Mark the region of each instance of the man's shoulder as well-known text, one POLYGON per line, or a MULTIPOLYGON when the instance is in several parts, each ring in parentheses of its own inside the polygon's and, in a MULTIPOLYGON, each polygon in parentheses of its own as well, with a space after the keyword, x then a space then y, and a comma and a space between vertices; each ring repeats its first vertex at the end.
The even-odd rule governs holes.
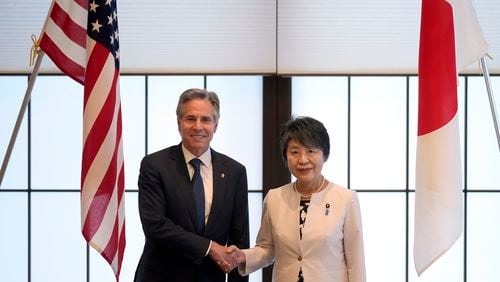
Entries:
POLYGON ((233 167, 244 168, 245 168, 243 164, 229 156, 225 154, 218 152, 213 149, 211 149, 212 155, 212 162, 216 162, 223 163, 227 164, 233 167))
POLYGON ((174 145, 169 147, 147 154, 144 158, 144 160, 151 160, 151 161, 159 159, 163 159, 167 157, 172 156, 178 155, 179 150, 180 150, 178 145, 174 145))

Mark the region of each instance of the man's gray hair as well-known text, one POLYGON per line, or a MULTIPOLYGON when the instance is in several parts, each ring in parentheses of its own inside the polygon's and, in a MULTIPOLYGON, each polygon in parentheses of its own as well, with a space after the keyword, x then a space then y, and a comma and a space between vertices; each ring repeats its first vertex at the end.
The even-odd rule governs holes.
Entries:
POLYGON ((184 105, 189 101, 198 99, 203 100, 207 100, 211 103, 215 110, 214 117, 214 121, 217 123, 220 116, 220 104, 218 96, 215 92, 205 90, 205 89, 192 88, 183 92, 179 98, 176 111, 177 118, 179 121, 184 113, 184 105))

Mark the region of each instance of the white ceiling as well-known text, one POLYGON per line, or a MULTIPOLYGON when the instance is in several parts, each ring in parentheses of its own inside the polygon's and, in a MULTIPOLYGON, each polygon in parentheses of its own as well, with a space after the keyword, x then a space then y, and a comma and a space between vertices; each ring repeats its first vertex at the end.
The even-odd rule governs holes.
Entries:
MULTIPOLYGON (((420 11, 421 0, 209 0, 144 0, 140 1, 118 0, 118 7, 122 73, 302 73, 306 74, 337 73, 368 74, 416 73, 417 64, 420 11)), ((31 34, 39 35, 51 0, 0 0, 0 73, 30 73, 29 52, 31 45, 31 34)), ((490 46, 489 53, 495 58, 500 57, 500 0, 473 0, 483 32, 490 46)), ((46 57, 41 69, 42 73, 59 72, 46 57)), ((490 73, 500 73, 500 60, 488 61, 490 73)), ((477 72, 477 65, 472 65, 465 72, 477 72)))

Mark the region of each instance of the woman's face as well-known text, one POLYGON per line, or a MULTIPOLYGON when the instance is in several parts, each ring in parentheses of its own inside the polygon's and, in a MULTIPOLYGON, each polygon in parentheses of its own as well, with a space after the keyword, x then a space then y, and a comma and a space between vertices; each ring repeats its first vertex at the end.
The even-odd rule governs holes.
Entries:
POLYGON ((287 164, 290 171, 300 182, 309 183, 315 183, 319 182, 322 177, 321 174, 322 168, 325 161, 323 152, 321 149, 313 147, 308 147, 293 139, 288 142, 288 144, 286 153, 287 157, 287 164))

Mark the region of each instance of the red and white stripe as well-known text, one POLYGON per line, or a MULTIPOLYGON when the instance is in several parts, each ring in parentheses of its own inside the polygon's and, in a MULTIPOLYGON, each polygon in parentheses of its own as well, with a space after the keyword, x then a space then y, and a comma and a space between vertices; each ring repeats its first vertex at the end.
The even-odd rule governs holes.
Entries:
POLYGON ((480 58, 486 53, 487 45, 483 37, 472 6, 468 0, 422 0, 422 7, 419 62, 419 94, 418 131, 416 165, 415 221, 414 240, 414 260, 416 271, 420 275, 452 246, 462 233, 463 222, 462 178, 457 95, 457 71, 480 58))
POLYGON ((63 72, 82 84, 84 83, 84 78, 86 62, 87 21, 87 10, 88 2, 83 0, 71 1, 56 0, 52 2, 40 39, 40 47, 63 72))
POLYGON ((119 70, 115 66, 115 59, 110 51, 87 36, 87 26, 88 2, 83 0, 69 1, 58 0, 53 2, 40 39, 40 45, 43 50, 63 72, 84 85, 83 136, 82 170, 81 179, 81 210, 82 232, 87 242, 103 256, 111 266, 118 282, 125 245, 124 175, 124 166, 122 136, 122 126, 119 84, 119 70))
POLYGON ((98 250, 112 266, 115 271, 119 271, 119 267, 123 254, 120 249, 124 248, 124 198, 122 138, 121 115, 120 101, 118 85, 119 71, 115 69, 114 57, 105 48, 89 39, 89 61, 96 62, 88 65, 85 80, 83 139, 84 141, 82 161, 82 197, 81 201, 82 217, 82 231, 89 244, 98 250))

